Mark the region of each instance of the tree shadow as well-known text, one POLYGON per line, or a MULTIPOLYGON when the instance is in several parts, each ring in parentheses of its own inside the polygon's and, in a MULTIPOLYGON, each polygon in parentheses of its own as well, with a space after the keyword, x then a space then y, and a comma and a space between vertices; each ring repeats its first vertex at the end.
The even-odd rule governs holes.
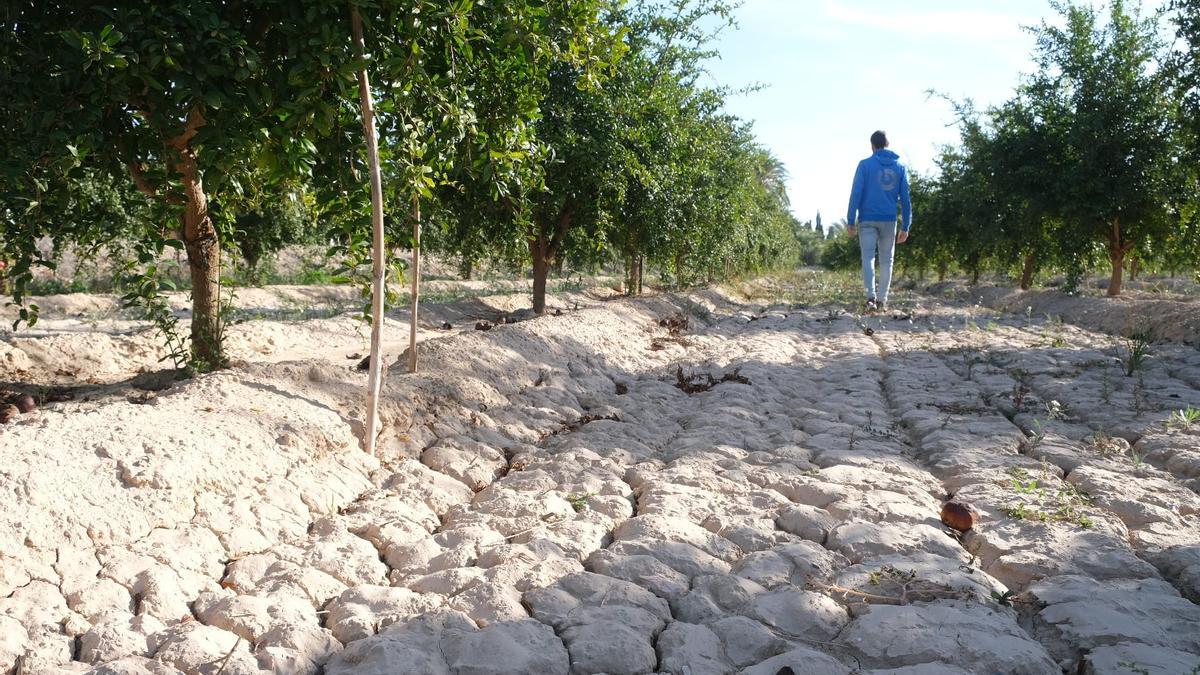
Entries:
POLYGON ((96 401, 104 401, 123 398, 135 403, 144 403, 156 393, 190 379, 187 371, 180 369, 167 369, 138 374, 120 381, 109 383, 91 383, 85 382, 46 384, 36 384, 13 380, 0 381, 0 402, 9 397, 26 394, 33 396, 39 406, 50 403, 96 401))

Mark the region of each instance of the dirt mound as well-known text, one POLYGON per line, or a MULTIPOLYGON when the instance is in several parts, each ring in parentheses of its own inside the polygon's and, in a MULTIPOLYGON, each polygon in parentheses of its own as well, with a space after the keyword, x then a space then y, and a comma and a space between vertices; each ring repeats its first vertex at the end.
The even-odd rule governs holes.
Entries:
POLYGON ((1013 313, 1055 317, 1088 329, 1123 336, 1144 332, 1153 339, 1200 345, 1200 300, 1188 298, 1164 299, 1160 294, 1130 293, 1116 298, 1070 295, 1060 291, 1042 290, 1021 291, 1005 287, 991 286, 968 287, 951 282, 932 285, 925 292, 936 297, 949 297, 1013 313))

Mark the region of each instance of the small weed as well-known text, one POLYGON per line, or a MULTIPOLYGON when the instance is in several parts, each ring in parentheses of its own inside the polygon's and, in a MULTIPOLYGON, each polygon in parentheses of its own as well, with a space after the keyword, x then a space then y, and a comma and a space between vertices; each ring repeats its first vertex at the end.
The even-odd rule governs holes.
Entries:
POLYGON ((747 378, 740 375, 740 368, 735 368, 731 371, 724 374, 718 379, 709 374, 700 374, 692 373, 685 375, 681 366, 677 366, 676 375, 676 387, 688 394, 693 394, 708 391, 719 384, 730 382, 749 385, 751 381, 747 378))
POLYGON ((1167 422, 1167 427, 1176 429, 1191 430, 1194 424, 1200 424, 1200 409, 1190 407, 1174 411, 1170 416, 1167 422))
POLYGON ((581 274, 577 279, 572 279, 568 277, 558 282, 552 292, 556 294, 575 293, 581 293, 586 285, 581 274))
POLYGON ((1063 499, 1060 492, 1060 503, 1055 513, 1050 516, 1051 520, 1073 523, 1084 529, 1089 529, 1094 526, 1094 522, 1079 510, 1079 506, 1085 502, 1081 500, 1077 500, 1073 495, 1063 499))
POLYGON ((990 331, 994 331, 1000 328, 998 323, 994 320, 989 320, 985 327, 986 330, 990 331))
POLYGON ((1064 348, 1068 346, 1068 344, 1066 340, 1060 336, 1055 336, 1051 342, 1051 346, 1055 348, 1064 348))
POLYGON ((1011 607, 1013 598, 1014 598, 1015 594, 1012 590, 1007 590, 1002 593, 997 591, 992 591, 991 596, 993 600, 1002 606, 1011 607))
POLYGON ((833 323, 845 315, 844 309, 836 308, 827 308, 825 317, 819 318, 815 320, 820 323, 833 323))
POLYGON ((1027 482, 1023 482, 1015 479, 1012 482, 1013 487, 1018 493, 1027 494, 1039 494, 1038 482, 1037 479, 1033 479, 1027 482))
POLYGON ((590 493, 577 494, 573 494, 566 497, 566 499, 577 513, 584 511, 587 507, 587 502, 588 498, 595 495, 595 493, 588 492, 590 493))
POLYGON ((299 270, 291 281, 300 285, 331 285, 342 283, 332 271, 320 266, 309 266, 307 265, 299 270))
POLYGON ((1011 477, 1011 485, 1018 493, 1027 494, 1040 494, 1038 487, 1038 479, 1030 477, 1029 472, 1020 467, 1011 467, 1008 472, 1011 477))
POLYGON ((1111 403, 1111 396, 1115 389, 1115 385, 1112 379, 1109 368, 1104 367, 1102 371, 1101 382, 1101 399, 1104 403, 1109 404, 1111 403))
POLYGON ((1029 374, 1022 369, 1014 369, 1009 373, 1014 380, 1012 391, 1010 396, 1015 412, 1021 412, 1032 389, 1030 382, 1031 378, 1029 374))
MULTIPOLYGON (((1055 508, 1050 511, 1039 510, 1023 501, 1018 502, 1004 509, 1005 515, 1013 519, 1043 522, 1058 522, 1071 523, 1087 530, 1094 526, 1094 522, 1082 511, 1082 507, 1091 503, 1089 496, 1072 485, 1066 484, 1052 493, 1044 484, 1035 479, 1031 479, 1027 471, 1019 467, 1014 467, 1009 470, 1013 489, 1018 493, 1025 495, 1041 504, 1048 503, 1055 508)), ((1043 475, 1046 484, 1050 481, 1049 467, 1043 462, 1043 475)))
POLYGON ((1107 458, 1117 455, 1123 455, 1126 447, 1123 441, 1112 436, 1102 429, 1093 432, 1091 441, 1091 445, 1103 456, 1107 458))
POLYGON ((1133 333, 1122 341, 1118 348, 1118 354, 1123 365, 1126 377, 1132 377, 1135 372, 1142 368, 1149 354, 1150 338, 1147 333, 1138 331, 1133 333))
POLYGON ((1033 421, 1033 428, 1026 432, 1026 437, 1021 444, 1021 452, 1028 453, 1038 448, 1045 439, 1046 433, 1041 421, 1035 418, 1033 421))
POLYGON ((1029 517, 1030 513, 1026 508, 1026 505, 1022 502, 1018 502, 1015 506, 1011 506, 1004 509, 1004 513, 1009 517, 1015 519, 1023 520, 1032 519, 1029 517))
POLYGON ((1041 522, 1062 522, 1074 524, 1084 529, 1091 529, 1095 523, 1088 517, 1080 512, 1073 504, 1061 504, 1052 512, 1048 512, 1029 507, 1024 502, 1020 502, 1003 510, 1006 516, 1014 519, 1041 522))
POLYGON ((670 316, 659 321, 659 326, 667 329, 670 336, 675 338, 679 337, 690 328, 690 323, 688 317, 680 312, 676 312, 670 316))
POLYGON ((912 602, 929 602, 940 599, 962 599, 967 595, 965 591, 919 578, 916 571, 899 569, 889 564, 868 573, 868 583, 872 588, 871 592, 826 583, 810 578, 806 585, 807 589, 816 590, 847 600, 871 604, 906 605, 912 602))
POLYGON ((1144 457, 1141 453, 1133 452, 1131 455, 1131 463, 1134 469, 1138 469, 1143 465, 1144 461, 1144 457))
POLYGON ((987 362, 984 358, 977 354, 971 353, 967 353, 963 355, 966 374, 966 380, 972 380, 973 370, 975 366, 987 362))
POLYGON ((1050 400, 1045 405, 1046 413, 1048 420, 1065 420, 1068 416, 1065 408, 1058 400, 1050 400))
POLYGON ((1134 385, 1132 392, 1134 408, 1134 412, 1139 416, 1151 410, 1144 379, 1140 372, 1134 385))

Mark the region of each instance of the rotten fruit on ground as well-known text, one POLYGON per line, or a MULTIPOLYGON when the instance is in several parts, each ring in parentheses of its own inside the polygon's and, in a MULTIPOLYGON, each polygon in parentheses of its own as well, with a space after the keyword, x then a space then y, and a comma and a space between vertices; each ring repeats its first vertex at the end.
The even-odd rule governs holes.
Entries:
POLYGON ((23 394, 16 399, 15 405, 21 413, 28 413, 32 411, 36 408, 36 401, 30 394, 23 394))
POLYGON ((970 506, 954 501, 949 501, 943 507, 941 513, 941 521, 950 528, 963 532, 969 530, 975 525, 976 519, 975 511, 970 506))

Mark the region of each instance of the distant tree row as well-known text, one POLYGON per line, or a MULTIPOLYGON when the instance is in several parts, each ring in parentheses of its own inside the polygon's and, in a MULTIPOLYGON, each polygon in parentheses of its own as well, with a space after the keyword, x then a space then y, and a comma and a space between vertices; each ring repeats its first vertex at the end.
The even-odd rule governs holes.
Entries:
MULTIPOLYGON (((968 102, 954 104, 960 123, 960 144, 942 149, 934 176, 912 176, 912 195, 917 218, 913 236, 902 250, 902 262, 911 271, 945 273, 955 267, 977 280, 982 270, 1012 271, 1028 289, 1041 271, 1062 271, 1073 290, 1087 273, 1107 262, 1110 272, 1108 295, 1120 294, 1125 273, 1147 268, 1171 272, 1197 268, 1200 259, 1200 1, 1178 0, 1164 16, 1143 16, 1114 0, 1105 14, 1086 4, 1057 3, 1058 20, 1036 26, 1035 73, 1026 77, 1010 100, 979 112, 968 102), (1163 40, 1166 31, 1176 36, 1172 44, 1163 40)), ((834 265, 851 256, 831 249, 827 258, 834 265)))
POLYGON ((356 73, 366 64, 374 93, 390 246, 411 248, 413 220, 426 224, 425 248, 458 257, 466 275, 481 263, 507 263, 533 271, 535 310, 544 312, 547 276, 557 267, 622 263, 630 292, 638 293, 647 263, 679 285, 761 267, 795 257, 797 226, 787 207, 782 164, 754 141, 749 125, 723 112, 725 92, 699 83, 714 32, 730 24, 732 5, 725 0, 617 1, 350 0, 346 4, 316 0, 170 0, 148 4, 17 0, 1 13, 0 80, 8 85, 0 103, 0 235, 12 294, 26 320, 36 320, 36 307, 23 305, 36 265, 52 267, 65 246, 125 255, 127 301, 162 310, 161 292, 171 287, 155 265, 168 247, 187 251, 193 298, 190 359, 204 369, 222 364, 221 274, 232 245, 252 264, 295 240, 335 240, 350 263, 367 260, 370 208, 356 73), (349 7, 361 13, 368 47, 365 62, 352 49, 349 7), (36 243, 49 236, 56 252, 45 257, 36 243))

